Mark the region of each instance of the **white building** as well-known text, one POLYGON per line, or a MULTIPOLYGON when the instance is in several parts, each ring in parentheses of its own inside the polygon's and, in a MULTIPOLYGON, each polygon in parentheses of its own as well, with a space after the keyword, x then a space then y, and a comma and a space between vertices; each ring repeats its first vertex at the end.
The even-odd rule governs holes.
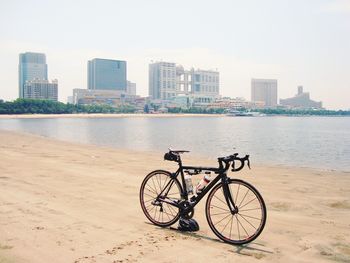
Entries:
POLYGON ((89 105, 94 104, 98 104, 117 105, 121 102, 121 98, 125 95, 125 91, 115 90, 103 90, 81 89, 73 89, 73 103, 76 104, 89 105))
POLYGON ((130 82, 132 81, 127 81, 127 88, 126 93, 130 95, 134 95, 135 97, 136 93, 136 83, 130 82))
POLYGON ((117 90, 101 90, 79 89, 73 89, 73 104, 86 105, 109 105, 113 107, 117 107, 123 105, 131 105, 137 108, 143 108, 146 102, 146 98, 141 98, 140 96, 127 94, 125 91, 117 90))
POLYGON ((32 79, 34 80, 27 81, 25 82, 24 87, 24 91, 23 98, 34 99, 44 99, 56 101, 58 100, 58 82, 57 80, 53 80, 51 84, 48 80, 36 79, 32 79))
POLYGON ((152 99, 160 99, 164 100, 169 99, 177 95, 176 80, 176 64, 167 62, 158 62, 149 65, 149 94, 152 99))
POLYGON ((242 109, 255 109, 264 108, 265 104, 266 103, 260 102, 254 102, 248 101, 243 98, 238 97, 234 98, 224 97, 216 100, 208 105, 209 108, 224 109, 233 109, 237 110, 242 109))
POLYGON ((251 102, 264 103, 266 107, 276 107, 277 105, 277 80, 273 79, 254 79, 254 77, 251 81, 251 102))
POLYGON ((215 71, 201 70, 196 70, 192 69, 191 72, 192 84, 192 88, 191 92, 195 105, 202 104, 204 105, 212 102, 219 97, 219 72, 215 71))
POLYGON ((149 65, 149 94, 152 100, 168 100, 180 95, 187 95, 191 97, 197 105, 206 105, 219 97, 219 72, 216 71, 196 69, 186 70, 180 65, 176 66, 176 63, 162 62, 157 62, 149 65))

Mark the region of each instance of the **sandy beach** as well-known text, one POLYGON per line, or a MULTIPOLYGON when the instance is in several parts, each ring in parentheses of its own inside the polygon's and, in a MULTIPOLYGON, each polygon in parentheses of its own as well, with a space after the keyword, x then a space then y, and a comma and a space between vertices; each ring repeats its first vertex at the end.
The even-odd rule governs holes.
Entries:
MULTIPOLYGON (((98 262, 277 262, 350 262, 350 173, 290 167, 257 167, 252 162, 252 169, 230 175, 251 182, 260 192, 266 201, 268 215, 266 227, 261 235, 251 244, 244 246, 234 246, 223 243, 212 233, 206 221, 203 202, 196 208, 195 217, 200 226, 200 231, 193 233, 183 233, 167 228, 159 228, 149 223, 143 214, 139 204, 138 195, 140 185, 145 175, 156 168, 175 170, 176 164, 163 161, 163 153, 136 152, 69 143, 27 134, 0 131, 0 263, 11 263, 70 262, 75 263, 98 262)), ((184 156, 184 163, 196 165, 216 166, 216 161, 200 158, 188 154, 184 156)))

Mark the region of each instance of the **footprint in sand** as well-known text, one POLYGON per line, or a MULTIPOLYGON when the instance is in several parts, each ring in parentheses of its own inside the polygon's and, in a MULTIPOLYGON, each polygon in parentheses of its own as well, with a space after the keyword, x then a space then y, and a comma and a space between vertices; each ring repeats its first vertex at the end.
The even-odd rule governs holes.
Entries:
POLYGON ((291 204, 286 202, 274 202, 270 204, 274 210, 281 211, 287 211, 291 208, 291 204))
POLYGON ((339 242, 334 244, 333 244, 336 248, 336 250, 339 251, 339 255, 340 253, 343 257, 347 257, 350 262, 350 244, 345 243, 341 243, 339 242))
POLYGON ((329 203, 326 205, 332 208, 339 209, 350 209, 350 202, 347 200, 340 200, 342 201, 337 201, 329 203))
MULTIPOLYGON (((156 250, 161 250, 165 246, 169 246, 169 244, 163 241, 175 241, 179 239, 188 239, 192 237, 184 236, 179 236, 175 233, 170 232, 165 234, 164 233, 160 234, 161 233, 148 232, 141 237, 137 240, 131 240, 120 243, 111 248, 106 250, 102 253, 94 255, 93 261, 88 261, 93 257, 83 257, 76 260, 75 263, 95 262, 99 262, 101 258, 105 259, 106 256, 111 257, 111 262, 123 262, 127 263, 134 262, 142 262, 142 258, 143 258, 149 254, 151 254, 156 250), (153 244, 153 249, 146 246, 143 244, 153 244)), ((260 258, 264 256, 264 255, 261 256, 257 254, 255 255, 251 255, 256 258, 260 258)), ((170 246, 174 246, 171 243, 170 246)))
POLYGON ((35 227, 31 230, 44 230, 45 228, 41 226, 36 226, 38 227, 35 227))
POLYGON ((299 249, 300 247, 302 251, 305 251, 310 249, 311 247, 312 249, 312 246, 308 240, 304 240, 302 238, 299 242, 298 240, 298 244, 297 242, 299 249))
POLYGON ((321 222, 320 220, 321 224, 333 225, 336 223, 334 221, 330 220, 321 220, 321 222))
POLYGON ((346 243, 342 243, 338 242, 339 243, 333 243, 328 246, 324 245, 317 245, 315 248, 317 249, 321 256, 328 258, 330 260, 338 262, 350 262, 350 245, 346 243))
POLYGON ((13 246, 8 245, 4 245, 0 244, 0 250, 6 250, 14 248, 13 247, 13 246))

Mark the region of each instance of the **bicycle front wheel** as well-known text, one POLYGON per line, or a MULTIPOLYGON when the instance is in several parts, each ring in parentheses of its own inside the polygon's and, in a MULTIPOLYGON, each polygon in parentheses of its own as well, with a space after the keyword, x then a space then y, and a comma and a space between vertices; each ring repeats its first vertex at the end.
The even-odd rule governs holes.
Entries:
POLYGON ((206 215, 208 223, 213 232, 222 240, 225 242, 237 245, 241 245, 252 241, 258 237, 263 230, 266 220, 266 207, 263 199, 259 192, 251 185, 244 181, 236 179, 229 179, 228 186, 230 193, 235 204, 238 209, 235 213, 231 213, 226 201, 222 183, 215 186, 209 195, 206 204, 206 215))
POLYGON ((147 175, 143 181, 141 185, 140 192, 140 201, 141 207, 146 217, 154 224, 158 226, 164 227, 169 226, 173 224, 178 220, 180 216, 180 212, 178 208, 171 203, 179 203, 181 199, 181 186, 179 182, 176 178, 171 178, 171 173, 166 171, 160 170, 156 170, 147 175))

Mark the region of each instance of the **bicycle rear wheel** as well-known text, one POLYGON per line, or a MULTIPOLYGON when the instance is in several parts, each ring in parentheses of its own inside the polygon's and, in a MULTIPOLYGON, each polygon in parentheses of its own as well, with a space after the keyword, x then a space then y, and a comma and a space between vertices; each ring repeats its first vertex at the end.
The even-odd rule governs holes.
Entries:
POLYGON ((160 170, 156 170, 147 175, 143 181, 141 185, 140 192, 140 201, 141 207, 146 217, 154 224, 158 226, 164 227, 169 226, 173 224, 178 220, 180 216, 180 212, 178 208, 166 202, 173 202, 178 203, 181 199, 181 186, 177 179, 171 177, 171 173, 166 171, 160 170))
POLYGON ((209 195, 206 204, 206 215, 208 223, 213 232, 222 240, 225 242, 233 244, 240 245, 251 242, 259 236, 263 230, 266 220, 266 207, 263 199, 259 192, 250 184, 241 180, 235 179, 229 179, 228 186, 233 200, 238 209, 237 213, 231 213, 231 212, 226 202, 222 183, 215 186, 209 195))

